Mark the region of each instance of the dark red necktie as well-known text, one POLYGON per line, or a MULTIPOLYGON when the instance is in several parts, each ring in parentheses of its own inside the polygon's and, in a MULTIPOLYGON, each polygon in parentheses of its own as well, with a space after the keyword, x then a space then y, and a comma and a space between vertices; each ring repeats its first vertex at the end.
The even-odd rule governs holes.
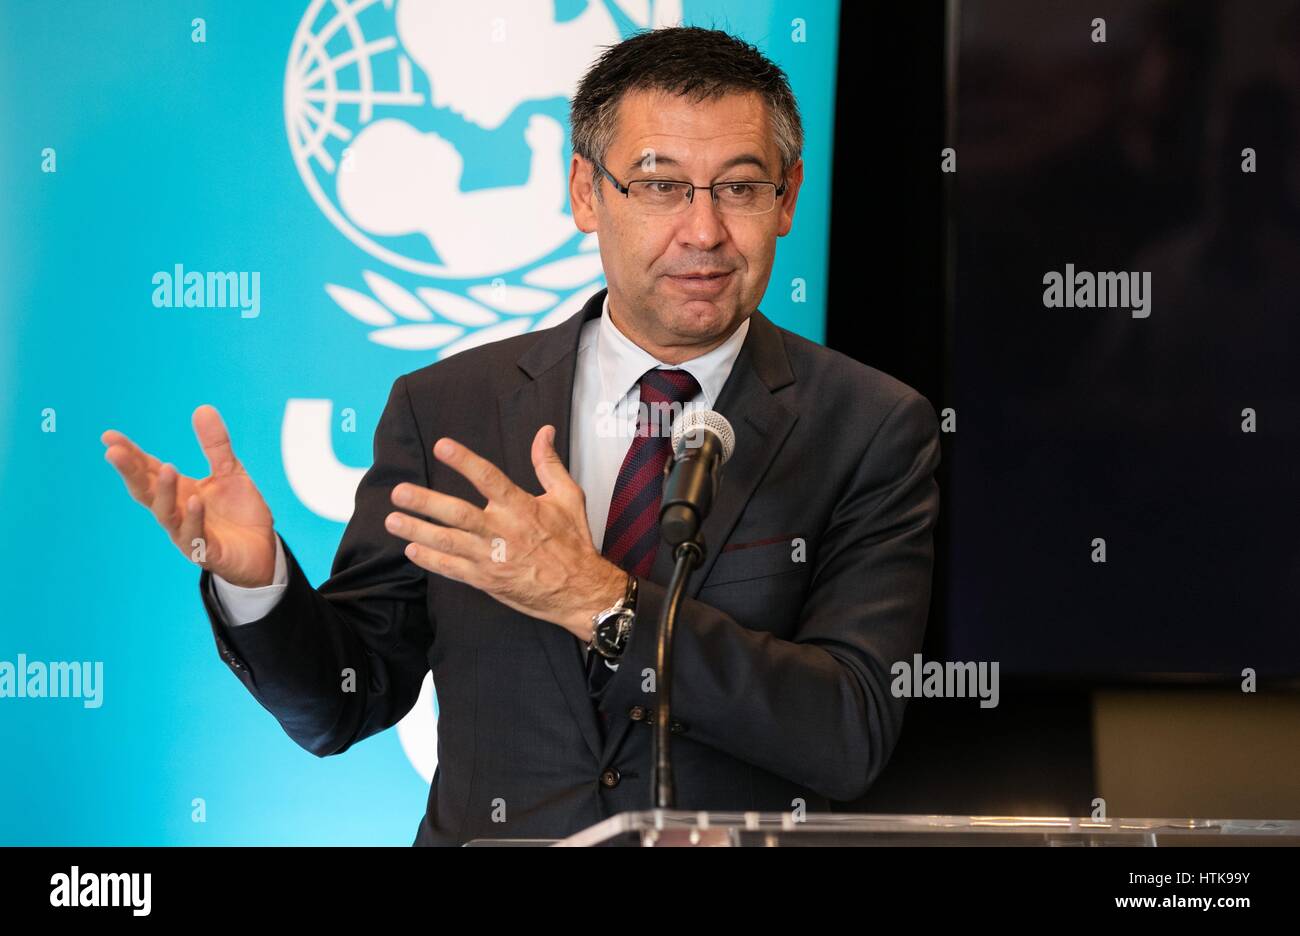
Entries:
POLYGON ((663 470, 671 451, 670 422, 700 391, 699 383, 688 371, 656 368, 646 372, 639 381, 640 401, 637 430, 620 469, 611 500, 602 550, 604 556, 632 574, 644 577, 649 575, 653 567, 660 538, 659 514, 663 485, 663 470))
MULTIPOLYGON (((671 451, 671 423, 700 389, 697 380, 685 370, 656 368, 646 372, 639 381, 640 399, 637 428, 616 480, 606 524, 602 555, 633 575, 645 577, 652 571, 660 538, 659 514, 663 485, 663 470, 671 451)), ((596 651, 589 651, 587 663, 590 690, 598 693, 613 675, 596 651)), ((601 711, 602 721, 608 722, 608 716, 601 711)))

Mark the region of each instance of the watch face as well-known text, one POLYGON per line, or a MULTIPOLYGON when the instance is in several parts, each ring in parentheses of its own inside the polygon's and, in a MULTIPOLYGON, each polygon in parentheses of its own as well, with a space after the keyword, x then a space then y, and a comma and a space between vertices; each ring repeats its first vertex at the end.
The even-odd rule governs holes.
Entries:
POLYGON ((624 609, 610 615, 599 622, 595 629, 596 644, 598 649, 606 655, 613 653, 621 652, 626 635, 626 624, 634 614, 630 610, 624 609))

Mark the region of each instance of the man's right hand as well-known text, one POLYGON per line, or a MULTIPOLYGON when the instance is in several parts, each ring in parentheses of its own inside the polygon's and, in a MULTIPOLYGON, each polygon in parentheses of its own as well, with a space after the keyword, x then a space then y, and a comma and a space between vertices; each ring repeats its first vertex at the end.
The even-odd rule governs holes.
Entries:
POLYGON ((205 404, 193 411, 193 427, 212 473, 201 481, 179 474, 173 465, 148 454, 120 432, 110 429, 101 434, 106 460, 117 469, 132 497, 151 511, 173 543, 190 560, 236 586, 257 587, 272 584, 275 570, 276 542, 273 517, 259 491, 234 454, 226 428, 216 408, 205 404))

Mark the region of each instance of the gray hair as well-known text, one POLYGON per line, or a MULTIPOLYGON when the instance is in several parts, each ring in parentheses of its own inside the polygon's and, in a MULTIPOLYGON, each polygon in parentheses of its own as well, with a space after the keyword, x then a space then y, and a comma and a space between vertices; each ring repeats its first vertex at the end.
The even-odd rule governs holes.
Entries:
POLYGON ((640 32, 605 50, 582 79, 571 103, 570 118, 572 151, 593 163, 593 183, 600 199, 599 172, 594 163, 603 162, 615 136, 618 107, 626 94, 633 91, 659 91, 689 98, 693 103, 717 99, 728 93, 758 93, 767 106, 781 160, 781 177, 801 158, 804 137, 798 106, 784 71, 753 46, 721 30, 680 26, 640 32))

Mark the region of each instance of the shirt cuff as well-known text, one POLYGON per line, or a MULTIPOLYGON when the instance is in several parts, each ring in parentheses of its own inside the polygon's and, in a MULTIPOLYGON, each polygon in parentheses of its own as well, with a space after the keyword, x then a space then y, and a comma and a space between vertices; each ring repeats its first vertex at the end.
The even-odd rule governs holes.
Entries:
POLYGON ((287 563, 282 542, 277 532, 275 570, 272 583, 266 586, 246 588, 232 584, 214 573, 211 578, 216 595, 220 602, 228 624, 237 626, 259 620, 267 615, 279 601, 288 583, 287 563))

